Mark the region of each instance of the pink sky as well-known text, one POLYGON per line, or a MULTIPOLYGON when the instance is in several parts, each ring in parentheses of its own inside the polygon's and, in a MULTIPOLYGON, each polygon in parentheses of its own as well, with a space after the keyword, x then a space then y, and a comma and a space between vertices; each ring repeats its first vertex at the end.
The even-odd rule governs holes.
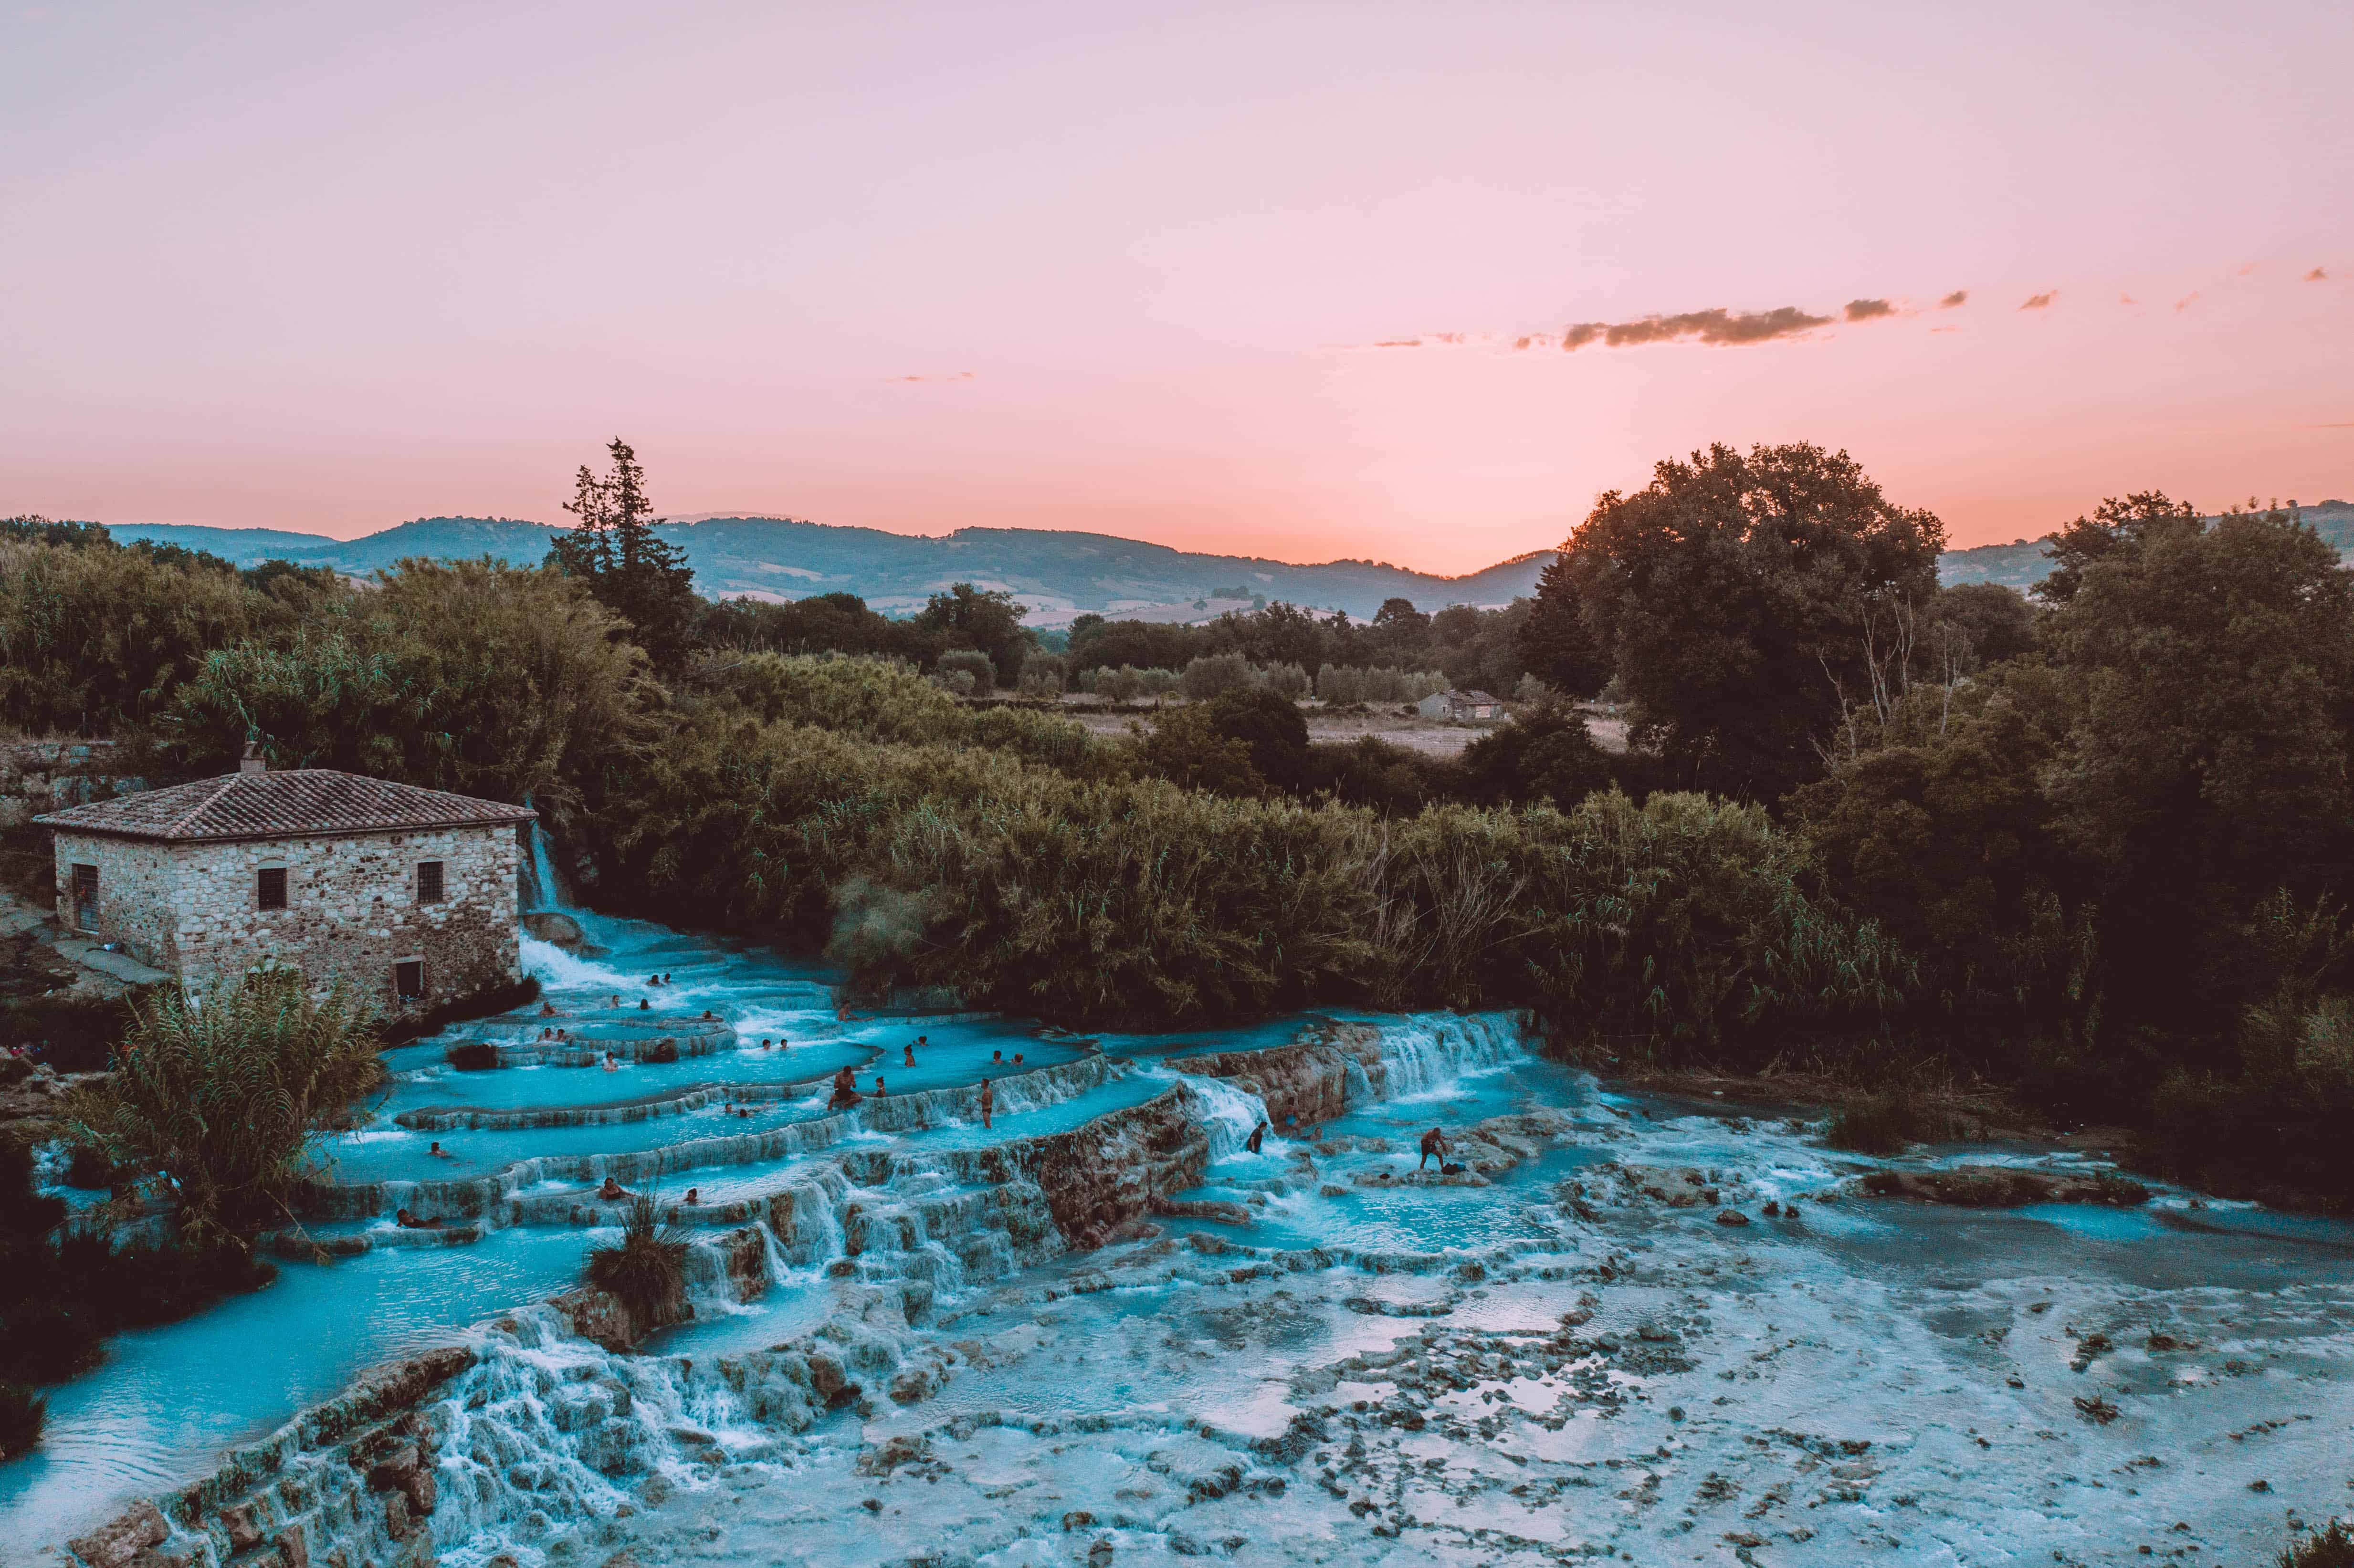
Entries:
POLYGON ((635 443, 665 512, 752 511, 933 534, 968 524, 1093 529, 1195 548, 1309 560, 1364 556, 1452 573, 1558 542, 1603 489, 1640 486, 1653 460, 1706 443, 1808 439, 1851 450, 1902 503, 1932 507, 1964 546, 2040 534, 2114 493, 2159 487, 2214 508, 2248 496, 2354 496, 2354 5, 1596 5, 1564 4, 928 5, 18 5, 0 4, 0 512, 361 533, 430 514, 557 518, 571 470, 617 432, 635 443), (1762 343, 1557 345, 1567 326, 1786 308, 1840 320, 1762 343), (1848 323, 1857 299, 1895 311, 1848 323))

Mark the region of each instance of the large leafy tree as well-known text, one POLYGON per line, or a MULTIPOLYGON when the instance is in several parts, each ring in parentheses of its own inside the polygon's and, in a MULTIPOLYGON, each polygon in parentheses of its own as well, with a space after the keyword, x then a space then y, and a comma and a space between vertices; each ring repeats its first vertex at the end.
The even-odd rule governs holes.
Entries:
POLYGON ((931 594, 925 609, 912 619, 917 630, 938 638, 944 649, 972 648, 989 656, 1001 685, 1017 685, 1023 660, 1036 645, 1036 634, 1021 624, 1028 608, 1015 603, 1010 592, 980 590, 970 583, 958 582, 946 593, 931 594))
POLYGON ((574 531, 553 538, 546 564, 587 581, 596 599, 628 620, 657 669, 675 669, 684 656, 700 609, 683 548, 659 538, 642 470, 629 444, 617 438, 609 444, 611 471, 600 477, 584 464, 577 473, 575 498, 564 505, 580 520, 574 531))
POLYGON ((1657 465, 1651 484, 1636 493, 1606 493, 1568 543, 1539 596, 1557 619, 1572 599, 1635 705, 1637 740, 1658 748, 1681 777, 1739 795, 1769 800, 1820 773, 1832 738, 1850 705, 1869 700, 1877 643, 1936 591, 1935 565, 1946 534, 1933 514, 1895 506, 1849 455, 1800 443, 1741 451, 1723 446, 1657 465))
POLYGON ((2067 742, 2047 779, 2060 832, 2090 866, 2100 910, 2104 1004, 2113 1016, 2163 1033, 2221 1031, 2266 978, 2250 923, 2259 903, 2283 889, 2303 904, 2354 887, 2354 798, 2347 778, 2354 727, 2354 590, 2331 547, 2288 514, 2232 514, 2203 524, 2191 510, 2153 493, 2110 504, 2056 537, 2055 553, 2073 573, 2046 621, 2044 643, 2070 681, 2073 717, 2067 742))

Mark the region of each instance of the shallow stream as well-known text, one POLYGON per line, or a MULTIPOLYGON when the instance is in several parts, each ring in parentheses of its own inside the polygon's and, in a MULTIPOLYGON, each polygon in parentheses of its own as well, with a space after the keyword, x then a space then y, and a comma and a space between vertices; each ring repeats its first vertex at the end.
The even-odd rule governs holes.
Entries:
POLYGON ((0 1562, 58 1561, 57 1545, 134 1499, 186 1485, 376 1362, 461 1339, 482 1352, 428 1413, 440 1438, 430 1549, 448 1568, 638 1563, 1067 1564, 1222 1557, 1239 1563, 2078 1563, 2265 1561, 2294 1528, 2354 1510, 2354 1228, 2163 1192, 2146 1207, 1963 1211, 1857 1196, 1851 1179, 1877 1164, 2002 1163, 2077 1171, 2081 1157, 2029 1147, 1923 1150, 1893 1162, 1829 1153, 1800 1119, 1616 1093, 1529 1054, 1507 1015, 1298 1018, 1239 1031, 1085 1040, 982 1015, 836 1018, 822 969, 646 926, 583 916, 606 959, 525 943, 557 1016, 499 1020, 393 1054, 394 1085, 362 1131, 332 1141, 308 1237, 340 1255, 289 1257, 275 1285, 182 1323, 117 1338, 101 1369, 56 1391, 43 1446, 0 1471, 0 1562), (977 1174, 1010 1141, 1119 1127, 1146 1113, 1179 1118, 1208 1149, 1199 1184, 1099 1249, 1069 1247, 1037 1195, 977 1174), (579 1281, 586 1250, 615 1239, 620 1208, 595 1196, 606 1175, 682 1206, 696 1316, 630 1357, 598 1350, 536 1302, 579 1281), (1374 1043, 1343 1115, 1245 1147, 1265 1105, 1239 1083, 1169 1067, 1172 1058, 1265 1050, 1337 1028, 1374 1043), (444 1052, 460 1036, 531 1054, 560 1026, 591 1062, 456 1071, 444 1052), (1440 1183, 1416 1174, 1416 1139, 1436 1124, 1484 1171, 1440 1183), (832 1112, 829 1080, 843 1065, 888 1095, 832 1112), (711 1033, 720 1048, 641 1062, 645 1044, 711 1033), (758 1232, 750 1282, 719 1242, 758 1232), (992 1079, 994 1126, 981 1128, 967 1089, 992 1079))

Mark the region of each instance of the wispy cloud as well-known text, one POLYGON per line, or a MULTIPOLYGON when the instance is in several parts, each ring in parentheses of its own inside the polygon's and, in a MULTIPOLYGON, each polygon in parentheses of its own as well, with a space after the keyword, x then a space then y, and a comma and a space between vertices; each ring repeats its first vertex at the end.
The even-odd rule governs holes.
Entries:
POLYGON ((2310 282, 2327 281, 2328 275, 2324 268, 2317 266, 2306 274, 2303 281, 2310 282))
POLYGON ((1968 290, 1957 289, 1944 296, 1939 302, 1939 309, 1953 309, 1966 304, 1969 297, 1968 290))
POLYGON ((951 374, 926 375, 904 375, 889 378, 894 384, 932 382, 947 382, 970 380, 974 378, 974 374, 969 370, 951 374))
POLYGON ((2018 308, 2021 311, 2039 311, 2048 309, 2057 298, 2058 291, 2054 290, 2035 294, 2030 297, 2018 308))
POLYGON ((1833 317, 1811 314, 1793 305, 1758 313, 1733 313, 1722 308, 1665 315, 1654 315, 1619 323, 1584 323, 1565 328, 1559 345, 1565 351, 1574 351, 1598 340, 1610 348, 1688 340, 1713 346, 1742 346, 1801 334, 1829 323, 1833 317))
POLYGON ((2200 291, 2195 291, 2174 302, 2173 310, 2179 313, 2186 311, 2201 297, 2200 291))
POLYGON ((1857 299, 1848 302, 1843 311, 1844 319, 1851 323, 1891 316, 1895 313, 1895 308, 1887 299, 1857 299))

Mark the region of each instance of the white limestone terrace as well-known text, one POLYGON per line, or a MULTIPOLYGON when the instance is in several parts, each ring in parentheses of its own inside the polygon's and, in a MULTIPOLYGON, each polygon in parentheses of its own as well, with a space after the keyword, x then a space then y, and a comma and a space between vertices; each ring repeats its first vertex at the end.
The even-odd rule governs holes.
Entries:
POLYGON ((107 1368, 58 1392, 49 1443, 0 1475, 0 1560, 39 1562, 131 1496, 166 1494, 250 1446, 143 1551, 260 1562, 292 1534, 309 1556, 480 1568, 671 1563, 1108 1564, 1208 1557, 1247 1563, 2234 1563, 2265 1561, 2293 1530, 2354 1507, 2354 1228, 2162 1191, 2146 1206, 1960 1211, 1861 1196, 1859 1174, 1972 1160, 2071 1174, 2094 1167, 2052 1150, 1923 1150, 1893 1162, 1829 1153, 1803 1119, 1617 1094, 1527 1053, 1509 1016, 1299 1019, 1205 1035, 1081 1040, 987 1017, 836 1020, 822 970, 655 928, 598 921, 600 963, 527 943, 526 960, 569 1014, 668 969, 659 1005, 679 1022, 726 1018, 736 1046, 667 1063, 452 1071, 429 1042, 395 1058, 403 1075, 367 1128, 333 1153, 313 1237, 365 1244, 187 1322, 120 1339, 107 1368), (604 1174, 653 1181, 688 1234, 695 1316, 627 1356, 586 1341, 539 1299, 577 1281, 584 1249, 615 1234, 592 1189, 604 1174), (1150 1159, 1198 1172, 1116 1234, 1074 1235, 1067 1196, 1007 1165, 1008 1150, 1053 1146, 1111 1185, 1150 1159), (355 1394, 268 1438, 293 1408, 332 1399, 365 1364, 455 1344, 366 1410, 398 1440, 387 1458, 345 1432, 355 1394), (1309 1105, 1321 1072, 1313 1137, 1245 1144, 1267 1103, 1309 1105), (1417 1173, 1416 1139, 1434 1123, 1454 1133, 1463 1175, 1417 1173), (894 1093, 836 1113, 823 1102, 841 1065, 894 1093), (450 1206, 440 1231, 399 1231, 386 1202, 450 1206), (983 1130, 972 1084, 1020 1051, 983 1130))

